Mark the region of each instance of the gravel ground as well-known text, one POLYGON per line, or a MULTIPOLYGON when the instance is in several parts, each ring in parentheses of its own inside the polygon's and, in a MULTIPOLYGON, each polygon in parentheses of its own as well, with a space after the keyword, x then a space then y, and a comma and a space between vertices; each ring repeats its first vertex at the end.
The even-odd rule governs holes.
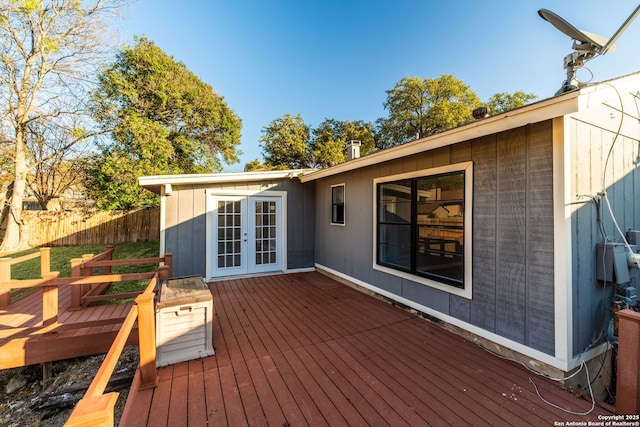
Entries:
MULTIPOLYGON (((48 426, 55 427, 62 426, 71 414, 74 403, 81 398, 98 370, 104 358, 105 354, 55 362, 52 364, 53 377, 44 385, 42 364, 0 371, 0 427, 48 426)), ((115 417, 117 425, 127 397, 132 378, 138 363, 137 347, 126 347, 121 356, 112 376, 112 380, 119 380, 112 386, 120 393, 115 410, 115 417)))

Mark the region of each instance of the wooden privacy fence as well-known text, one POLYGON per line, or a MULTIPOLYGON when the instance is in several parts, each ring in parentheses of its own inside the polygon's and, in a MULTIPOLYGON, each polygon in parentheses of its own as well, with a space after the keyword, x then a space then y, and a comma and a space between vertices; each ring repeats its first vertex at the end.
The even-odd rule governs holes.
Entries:
POLYGON ((106 212, 98 211, 93 212, 73 211, 52 212, 48 211, 23 211, 22 214, 25 224, 24 230, 27 234, 29 247, 48 246, 69 246, 95 244, 105 244, 144 241, 159 241, 160 215, 158 209, 142 209, 134 211, 110 211, 106 212))

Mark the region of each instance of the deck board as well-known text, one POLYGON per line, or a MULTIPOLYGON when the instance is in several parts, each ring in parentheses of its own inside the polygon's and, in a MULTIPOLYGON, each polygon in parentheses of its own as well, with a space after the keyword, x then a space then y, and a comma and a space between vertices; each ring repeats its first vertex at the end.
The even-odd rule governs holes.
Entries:
MULTIPOLYGON (((71 285, 61 285, 58 289, 58 322, 42 328, 42 291, 38 289, 13 302, 6 308, 0 310, 0 369, 9 368, 95 354, 103 353, 107 351, 133 303, 86 307, 76 310, 70 310, 71 292, 71 285)), ((128 343, 137 343, 137 338, 134 332, 128 343)))
MULTIPOLYGON (((529 381, 534 375, 518 364, 496 356, 473 343, 413 314, 341 284, 318 272, 216 281, 209 284, 214 297, 213 336, 215 355, 159 369, 159 387, 130 394, 129 406, 136 409, 124 414, 121 425, 214 425, 218 426, 257 425, 320 425, 341 426, 364 425, 450 425, 467 426, 553 425, 554 421, 576 421, 597 420, 598 414, 611 415, 607 409, 598 407, 587 416, 572 415, 551 407, 540 400, 529 381)), ((592 402, 573 396, 548 379, 534 377, 540 391, 550 401, 575 412, 587 412, 592 402)))

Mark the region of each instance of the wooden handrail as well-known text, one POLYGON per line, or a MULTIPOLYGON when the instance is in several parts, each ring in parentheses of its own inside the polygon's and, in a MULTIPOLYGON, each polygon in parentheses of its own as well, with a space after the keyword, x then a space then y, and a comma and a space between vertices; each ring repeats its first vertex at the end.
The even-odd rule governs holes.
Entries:
MULTIPOLYGON (((111 266, 163 263, 163 267, 168 267, 168 277, 171 277, 172 265, 172 253, 165 253, 163 257, 120 260, 115 260, 111 259, 114 248, 108 245, 108 249, 102 253, 95 256, 88 254, 82 256, 84 257, 71 260, 71 265, 72 277, 90 277, 94 278, 99 277, 103 278, 116 276, 111 276, 111 266), (104 267, 103 276, 92 276, 92 269, 104 267)), ((82 306, 95 301, 95 296, 104 292, 110 285, 111 280, 106 280, 100 281, 91 279, 91 280, 80 282, 73 282, 73 284, 83 284, 79 287, 75 286, 71 288, 71 310, 79 310, 82 306)), ((111 281, 134 280, 140 280, 150 278, 148 277, 142 277, 138 278, 130 277, 127 279, 119 278, 111 281)))
POLYGON ((84 263, 86 267, 96 267, 113 266, 128 265, 147 264, 164 262, 164 257, 160 257, 156 258, 149 258, 128 260, 126 259, 117 260, 87 261, 84 263))
POLYGON ((138 317, 138 307, 134 304, 130 310, 112 344, 103 362, 95 376, 85 395, 89 397, 96 397, 103 394, 120 356, 126 344, 128 338, 138 317))
POLYGON ((95 377, 84 396, 77 404, 65 425, 69 427, 97 425, 113 425, 113 413, 118 393, 103 394, 134 325, 137 321, 138 325, 140 361, 139 363, 141 388, 156 387, 157 381, 154 311, 154 290, 160 278, 165 274, 168 269, 164 267, 163 271, 156 272, 143 293, 136 298, 136 304, 130 310, 95 377))
POLYGON ((122 281, 139 280, 151 279, 156 273, 152 272, 148 272, 144 273, 137 273, 115 274, 108 275, 88 276, 72 277, 58 278, 53 280, 53 283, 57 285, 67 284, 72 286, 83 285, 98 283, 118 282, 122 281))
POLYGON ((16 279, 8 281, 0 282, 0 289, 24 289, 29 288, 46 286, 49 282, 58 277, 59 272, 50 272, 45 278, 39 279, 16 279))
POLYGON ((103 283, 136 280, 152 279, 156 272, 118 274, 94 276, 66 277, 58 278, 59 271, 50 273, 55 275, 54 279, 50 277, 43 279, 36 279, 14 280, 4 282, 0 282, 0 289, 15 288, 15 289, 48 286, 72 285, 74 286, 91 284, 96 283, 103 283))
POLYGON ((24 255, 19 257, 13 258, 8 258, 12 261, 10 263, 11 265, 20 263, 33 259, 40 257, 40 252, 33 252, 35 253, 24 255))

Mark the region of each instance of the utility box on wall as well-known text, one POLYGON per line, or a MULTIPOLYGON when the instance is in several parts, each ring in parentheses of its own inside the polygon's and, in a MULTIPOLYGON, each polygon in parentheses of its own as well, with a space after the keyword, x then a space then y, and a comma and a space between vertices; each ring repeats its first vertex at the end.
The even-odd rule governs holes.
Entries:
POLYGON ((630 281, 629 269, 627 261, 627 251, 626 246, 622 243, 599 243, 596 249, 596 277, 598 281, 603 281, 607 284, 615 284, 615 285, 627 283, 630 281))
POLYGON ((172 278, 161 285, 156 306, 156 344, 157 348, 156 361, 157 366, 160 367, 185 361, 209 356, 214 354, 212 339, 213 307, 213 301, 212 294, 201 276, 190 276, 192 277, 172 278))

